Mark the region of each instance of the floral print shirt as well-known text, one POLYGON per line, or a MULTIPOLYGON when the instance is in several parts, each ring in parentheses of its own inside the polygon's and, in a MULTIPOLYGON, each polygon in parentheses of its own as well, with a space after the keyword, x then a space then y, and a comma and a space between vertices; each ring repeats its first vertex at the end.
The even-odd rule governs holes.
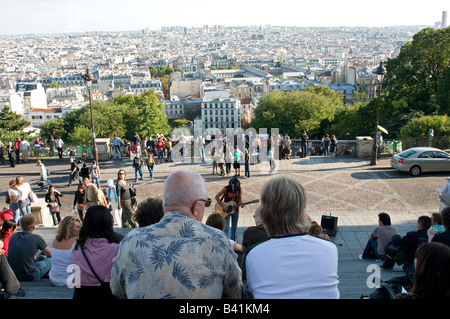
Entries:
POLYGON ((118 255, 113 261, 112 277, 110 283, 113 294, 117 296, 125 296, 129 299, 165 298, 198 299, 239 298, 242 286, 241 270, 237 262, 237 256, 233 250, 225 233, 199 222, 183 212, 166 212, 159 223, 130 231, 121 241, 118 255))

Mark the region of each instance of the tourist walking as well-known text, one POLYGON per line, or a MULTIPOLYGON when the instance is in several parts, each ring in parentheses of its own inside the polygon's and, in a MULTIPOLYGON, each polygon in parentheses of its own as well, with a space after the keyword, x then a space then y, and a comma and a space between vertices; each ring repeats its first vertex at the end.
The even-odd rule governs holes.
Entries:
POLYGON ((122 228, 135 228, 136 226, 135 222, 133 221, 133 217, 134 213, 131 202, 130 186, 132 185, 126 183, 126 172, 121 169, 118 171, 117 182, 118 208, 120 210, 122 210, 122 228))

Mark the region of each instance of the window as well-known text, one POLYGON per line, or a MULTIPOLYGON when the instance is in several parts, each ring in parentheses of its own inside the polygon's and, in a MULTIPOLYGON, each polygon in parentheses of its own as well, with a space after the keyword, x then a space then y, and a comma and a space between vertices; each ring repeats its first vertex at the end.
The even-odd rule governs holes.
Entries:
POLYGON ((433 151, 428 151, 424 152, 421 152, 423 153, 419 154, 418 158, 434 158, 435 156, 433 151))
POLYGON ((449 158, 449 155, 448 154, 444 152, 436 151, 435 153, 435 157, 438 158, 449 158))

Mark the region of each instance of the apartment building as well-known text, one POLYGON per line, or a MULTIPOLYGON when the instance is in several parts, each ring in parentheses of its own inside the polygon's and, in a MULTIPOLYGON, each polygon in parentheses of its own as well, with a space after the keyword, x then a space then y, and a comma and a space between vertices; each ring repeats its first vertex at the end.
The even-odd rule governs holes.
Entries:
POLYGON ((241 101, 228 93, 227 91, 211 91, 206 93, 202 99, 201 108, 202 129, 203 133, 207 129, 218 128, 225 134, 227 128, 240 128, 242 123, 241 112, 241 101))

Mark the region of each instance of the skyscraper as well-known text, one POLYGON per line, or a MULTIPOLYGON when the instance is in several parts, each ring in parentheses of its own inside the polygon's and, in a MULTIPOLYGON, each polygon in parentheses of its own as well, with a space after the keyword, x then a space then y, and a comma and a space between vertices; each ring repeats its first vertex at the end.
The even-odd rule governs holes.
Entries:
POLYGON ((447 26, 447 19, 448 13, 447 11, 443 11, 442 16, 441 28, 446 28, 447 26))

